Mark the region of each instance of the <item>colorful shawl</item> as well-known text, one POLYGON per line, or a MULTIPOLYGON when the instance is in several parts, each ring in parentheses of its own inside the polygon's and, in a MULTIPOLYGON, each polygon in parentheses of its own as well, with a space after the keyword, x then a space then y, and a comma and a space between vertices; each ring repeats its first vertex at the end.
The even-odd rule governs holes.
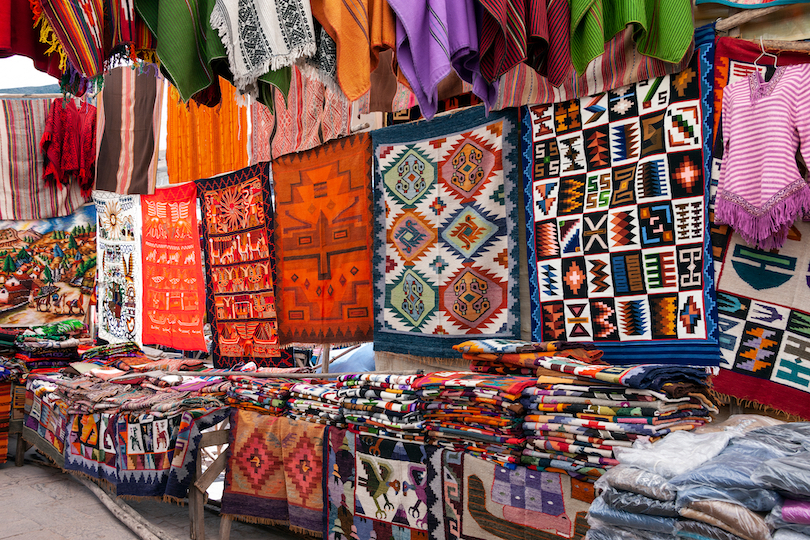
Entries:
POLYGON ((371 140, 367 134, 360 134, 323 145, 305 153, 299 153, 279 158, 272 163, 276 198, 277 224, 275 242, 277 246, 280 276, 279 338, 282 344, 346 344, 373 340, 372 286, 371 281, 371 246, 367 243, 371 233, 371 140))
POLYGON ((0 291, 0 324, 27 327, 83 316, 87 307, 87 299, 93 292, 95 285, 97 256, 96 245, 96 214, 94 204, 88 204, 70 216, 37 221, 0 221, 1 262, 6 281, 0 291))
POLYGON ((104 46, 105 32, 105 4, 103 0, 36 0, 32 3, 39 4, 51 28, 62 45, 72 67, 85 77, 92 78, 102 74, 104 70, 105 54, 104 46))
POLYGON ((163 81, 150 72, 139 73, 136 69, 120 67, 111 71, 105 78, 104 88, 98 97, 96 180, 96 189, 125 194, 149 194, 154 192, 157 171, 158 151, 157 141, 161 116, 163 81))
POLYGON ((208 289, 208 319, 211 323, 214 343, 213 357, 215 367, 229 367, 242 362, 252 361, 259 365, 273 366, 279 357, 274 286, 275 246, 273 239, 274 220, 269 185, 268 164, 259 164, 227 175, 196 181, 202 203, 203 229, 207 255, 206 266, 208 289))
POLYGON ((112 46, 113 51, 122 45, 130 47, 130 55, 149 61, 154 61, 153 54, 157 41, 155 36, 151 33, 143 20, 135 9, 135 0, 109 0, 109 9, 111 13, 113 27, 112 46))
POLYGON ((533 157, 524 164, 525 193, 533 336, 536 341, 561 340, 598 343, 608 361, 644 362, 653 357, 660 362, 715 366, 719 360, 707 223, 707 183, 704 179, 697 61, 678 74, 641 82, 603 94, 557 104, 532 106, 524 117, 524 154, 533 157))
POLYGON ((141 249, 142 219, 139 196, 128 196, 94 190, 93 197, 96 207, 98 236, 97 245, 99 260, 97 295, 99 337, 111 343, 133 341, 142 344, 142 332, 143 286, 141 249))
POLYGON ((158 189, 154 195, 141 196, 141 204, 143 231, 143 292, 144 304, 143 343, 162 345, 188 351, 206 351, 206 346, 203 334, 205 311, 205 292, 196 211, 197 189, 195 184, 189 183, 182 186, 158 189))
POLYGON ((67 186, 72 182, 78 182, 83 196, 89 196, 95 182, 96 136, 96 123, 97 111, 96 107, 86 102, 82 102, 80 107, 76 106, 75 101, 57 98, 52 101, 46 124, 45 132, 40 142, 40 147, 43 154, 44 166, 43 178, 47 181, 67 186))
MULTIPOLYGON (((805 353, 810 344, 810 311, 807 307, 810 296, 800 269, 809 264, 802 239, 810 234, 810 225, 797 221, 791 229, 783 247, 775 252, 751 248, 727 226, 712 226, 713 253, 716 262, 720 263, 717 282, 717 296, 722 360, 720 373, 710 379, 713 390, 722 395, 771 407, 810 420, 810 404, 807 399, 810 388, 810 355, 805 353)), ((756 71, 764 72, 767 66, 754 64, 761 51, 755 43, 729 38, 719 38, 716 43, 713 89, 710 83, 704 91, 704 101, 710 105, 713 100, 715 136, 722 137, 718 133, 723 87, 756 71)), ((722 146, 716 146, 710 162, 715 187, 722 164, 722 146)), ((807 56, 795 53, 779 52, 779 66, 807 62, 807 56)))
POLYGON ((391 6, 397 14, 397 59, 399 67, 414 93, 425 118, 430 119, 435 115, 438 106, 440 82, 454 71, 463 80, 473 85, 473 91, 483 99, 489 110, 497 98, 497 86, 484 79, 479 68, 478 33, 475 4, 473 0, 431 0, 423 4, 415 4, 407 0, 393 0, 391 6))
POLYGON ((36 69, 57 78, 61 78, 63 71, 60 67, 61 59, 60 54, 48 54, 56 51, 50 50, 49 45, 39 41, 40 31, 30 22, 35 21, 39 18, 34 16, 29 0, 0 0, 0 58, 18 55, 30 58, 33 62, 36 69))
POLYGON ((457 357, 453 345, 471 336, 513 338, 519 335, 516 191, 512 185, 517 159, 517 125, 514 111, 485 115, 482 106, 429 122, 390 127, 372 133, 375 162, 375 255, 374 260, 375 304, 375 349, 434 357, 457 357))
POLYGON ((266 124, 263 131, 258 131, 259 126, 254 126, 253 138, 269 139, 271 146, 271 157, 277 157, 291 153, 309 150, 337 137, 348 135, 351 130, 351 104, 342 93, 325 84, 311 73, 293 66, 289 93, 286 98, 281 92, 275 92, 275 122, 266 124))
MULTIPOLYGON (((633 38, 633 28, 627 28, 605 44, 603 54, 588 64, 584 73, 578 76, 573 67, 564 72, 562 66, 556 71, 550 72, 548 79, 523 63, 517 65, 502 77, 499 84, 499 98, 494 108, 499 109, 530 104, 555 103, 605 92, 644 80, 654 78, 681 71, 689 64, 692 55, 690 49, 677 64, 672 64, 638 53, 633 38)), ((570 66, 566 56, 562 54, 558 61, 570 66)))
POLYGON ((228 451, 229 457, 222 502, 222 514, 255 523, 288 525, 294 532, 321 537, 323 529, 323 484, 330 475, 323 467, 325 426, 243 410, 234 409, 231 414, 231 428, 228 451))
POLYGON ((246 108, 238 105, 235 88, 224 79, 218 78, 223 100, 220 105, 214 108, 203 107, 195 103, 183 104, 176 89, 172 86, 169 90, 167 113, 167 139, 166 158, 170 184, 177 184, 210 177, 243 168, 248 165, 247 147, 248 143, 248 125, 246 108))
POLYGON ((604 52, 604 44, 612 39, 615 35, 631 25, 633 29, 633 37, 638 50, 641 54, 672 63, 680 62, 692 41, 694 30, 691 3, 687 0, 652 1, 646 0, 577 0, 571 2, 571 55, 576 72, 582 74, 590 62, 604 52))
POLYGON ((216 0, 209 19, 211 27, 217 30, 228 54, 229 68, 234 78, 235 86, 242 92, 258 94, 257 79, 271 69, 275 70, 291 65, 304 56, 312 56, 316 51, 315 35, 309 1, 289 1, 284 3, 264 2, 253 0, 216 0))
POLYGON ((357 2, 337 2, 326 0, 312 0, 311 5, 313 15, 337 44, 337 80, 343 92, 350 102, 357 100, 370 89, 370 74, 377 66, 380 52, 386 49, 394 49, 397 43, 394 13, 386 0, 361 0, 357 2))
POLYGON ((251 124, 250 147, 250 165, 273 160, 272 159, 271 141, 275 124, 275 116, 272 110, 261 103, 255 102, 250 104, 251 124))
POLYGON ((0 220, 27 220, 69 215, 78 209, 86 200, 82 195, 78 183, 72 183, 65 189, 61 186, 44 180, 44 170, 43 157, 39 150, 39 143, 46 131, 46 119, 49 112, 50 99, 35 99, 31 100, 0 100, 0 192, 4 193, 0 201, 0 220))

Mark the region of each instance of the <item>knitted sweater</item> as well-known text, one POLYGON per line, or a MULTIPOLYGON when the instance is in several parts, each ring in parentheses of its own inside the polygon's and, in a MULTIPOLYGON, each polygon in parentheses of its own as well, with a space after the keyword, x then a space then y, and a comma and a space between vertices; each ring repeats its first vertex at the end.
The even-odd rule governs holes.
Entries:
POLYGON ((810 69, 810 63, 777 68, 771 80, 766 82, 757 70, 748 77, 729 85, 723 90, 722 125, 724 155, 716 201, 715 222, 729 224, 749 243, 767 250, 782 247, 794 220, 810 212, 810 188, 799 171, 795 155, 799 146, 810 149, 810 69))

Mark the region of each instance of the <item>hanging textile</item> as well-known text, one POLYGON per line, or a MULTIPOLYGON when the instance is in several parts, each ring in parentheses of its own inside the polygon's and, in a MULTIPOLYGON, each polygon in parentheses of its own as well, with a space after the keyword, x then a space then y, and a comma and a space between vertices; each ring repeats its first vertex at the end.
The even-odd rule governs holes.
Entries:
POLYGON ((362 0, 355 2, 337 2, 326 0, 311 0, 311 6, 313 15, 337 44, 337 80, 343 92, 350 102, 357 100, 370 89, 370 74, 378 65, 380 52, 386 49, 394 49, 396 45, 395 16, 386 0, 362 0))
POLYGON ((287 155, 272 162, 277 219, 275 238, 280 276, 279 338, 282 344, 326 344, 339 345, 373 340, 373 323, 371 269, 371 247, 368 240, 371 236, 371 150, 369 134, 361 134, 330 142, 307 152, 287 155))
POLYGON ((238 104, 235 87, 220 77, 219 82, 223 99, 219 106, 212 108, 200 106, 195 103, 183 104, 180 100, 177 90, 173 87, 169 88, 167 111, 167 141, 166 158, 170 184, 183 183, 213 176, 243 168, 248 164, 247 150, 248 138, 247 109, 238 104))
POLYGON ((71 216, 33 221, 0 221, 0 274, 6 278, 0 290, 0 325, 17 326, 34 326, 69 319, 81 318, 84 314, 95 285, 97 256, 96 245, 96 220, 95 205, 89 204, 80 208, 71 216))
POLYGON ((309 2, 305 0, 294 0, 278 5, 273 2, 262 2, 251 0, 216 0, 209 20, 212 28, 216 29, 228 55, 229 68, 234 78, 234 85, 242 92, 257 94, 256 82, 258 78, 269 71, 292 65, 301 58, 314 55, 316 51, 315 33, 309 2))
POLYGON ((157 189, 154 195, 141 196, 141 205, 143 229, 143 297, 144 301, 143 340, 144 344, 158 344, 186 351, 207 351, 203 333, 205 310, 205 287, 203 275, 196 211, 197 189, 193 182, 181 186, 157 189))
POLYGON ((325 475, 331 474, 323 469, 323 457, 326 426, 320 424, 232 408, 229 445, 231 458, 227 471, 222 499, 222 514, 253 523, 284 524, 297 533, 320 537, 323 531, 323 487, 325 475))
POLYGON ((274 220, 271 199, 269 165, 264 163, 222 176, 196 181, 202 203, 203 227, 206 250, 207 293, 208 319, 211 323, 214 343, 213 358, 215 368, 228 367, 244 362, 252 361, 261 366, 277 367, 280 357, 278 342, 274 285, 275 246, 273 242, 274 220))
POLYGON ((46 122, 45 132, 40 142, 40 147, 43 154, 44 166, 43 178, 48 182, 67 187, 74 182, 78 182, 82 195, 89 197, 95 181, 96 127, 97 112, 96 107, 84 101, 77 107, 73 99, 56 98, 52 101, 46 122))
POLYGON ((391 127, 372 132, 375 166, 375 242, 374 247, 375 349, 419 356, 455 358, 459 355, 451 347, 473 336, 481 339, 489 337, 517 338, 520 334, 518 300, 517 187, 511 184, 519 164, 517 111, 485 114, 483 106, 425 122, 391 127))
MULTIPOLYGON (((473 92, 484 100, 489 109, 497 98, 497 84, 493 84, 482 76, 479 64, 479 43, 475 0, 457 0, 451 4, 444 0, 431 0, 423 4, 416 4, 408 0, 391 0, 390 5, 397 15, 396 29, 397 35, 397 63, 415 95, 425 118, 430 119, 435 115, 438 107, 440 82, 454 71, 463 80, 473 85, 473 92)), ((543 10, 546 6, 541 2, 543 10)))
POLYGON ((632 28, 634 42, 639 53, 667 62, 673 63, 680 62, 692 42, 694 30, 691 0, 571 0, 571 17, 570 47, 572 60, 577 73, 582 74, 590 62, 604 52, 606 43, 628 27, 632 28))
POLYGON ((155 36, 151 33, 143 20, 135 9, 135 0, 108 0, 108 9, 111 13, 112 25, 112 42, 111 49, 114 50, 124 44, 130 48, 130 55, 149 61, 154 61, 153 52, 157 43, 155 36))
POLYGON ((654 356, 657 362, 717 366, 719 356, 708 232, 706 225, 708 192, 703 173, 699 72, 696 60, 681 73, 640 82, 602 94, 556 104, 530 107, 524 116, 523 154, 529 157, 524 172, 533 340, 542 341, 596 342, 609 362, 644 363, 654 356))
POLYGON ((40 6, 51 28, 62 45, 72 67, 80 74, 89 79, 99 76, 104 72, 105 53, 104 46, 104 0, 32 0, 40 6))
MULTIPOLYGON (((810 358, 805 347, 810 347, 810 311, 807 307, 810 297, 802 269, 808 267, 806 239, 810 237, 810 224, 797 221, 789 231, 783 247, 776 251, 761 250, 748 245, 726 225, 712 225, 713 255, 719 269, 717 283, 718 318, 722 358, 721 370, 711 381, 713 390, 724 396, 769 407, 810 420, 810 406, 807 398, 810 391, 810 358)), ((718 143, 722 141, 720 114, 723 104, 723 90, 727 85, 741 80, 758 71, 764 75, 769 66, 753 64, 761 52, 759 44, 730 38, 719 38, 716 43, 713 85, 708 85, 703 101, 713 105, 713 131, 718 143)), ((723 144, 715 144, 711 158, 712 184, 716 187, 723 160, 723 144)), ((808 57, 802 53, 780 52, 778 63, 785 66, 808 62, 808 57)))
POLYGON ((66 189, 56 184, 43 180, 44 162, 38 145, 46 130, 46 122, 51 100, 45 99, 20 100, 0 100, 0 195, 0 220, 28 220, 70 215, 83 205, 86 201, 77 182, 70 183, 66 189))
POLYGON ((104 90, 98 94, 96 189, 123 194, 149 194, 154 192, 157 173, 158 151, 158 140, 161 121, 163 82, 150 71, 140 72, 130 67, 120 67, 111 71, 105 78, 104 90))
POLYGON ((275 123, 275 117, 272 111, 262 103, 252 102, 250 106, 251 120, 251 130, 250 143, 251 147, 250 158, 250 165, 254 165, 261 162, 271 161, 272 157, 271 144, 271 140, 275 123))
POLYGON ((61 79, 60 54, 48 54, 49 46, 39 41, 39 30, 34 28, 33 24, 35 20, 29 0, 0 0, 0 58, 18 55, 29 57, 33 61, 35 69, 61 79))
MULTIPOLYGON (((633 38, 633 28, 626 28, 603 46, 603 54, 588 64, 583 74, 578 75, 572 68, 563 74, 562 67, 548 73, 555 78, 547 79, 525 64, 518 64, 502 77, 499 84, 499 97, 494 108, 498 109, 540 103, 554 103, 596 94, 645 80, 681 71, 688 65, 692 55, 690 48, 678 63, 672 64, 641 54, 636 48, 633 38)), ((564 55, 559 61, 567 65, 564 55)))
MULTIPOLYGON (((350 134, 351 118, 351 104, 342 93, 335 91, 316 78, 293 66, 291 84, 286 101, 279 91, 275 94, 275 130, 272 134, 271 143, 271 153, 274 158, 291 153, 312 149, 330 140, 350 134)), ((262 133, 254 130, 254 137, 270 137, 266 131, 262 133)))
POLYGON ((97 289, 98 337, 112 343, 132 341, 142 344, 142 291, 143 285, 141 247, 142 219, 140 207, 140 197, 135 195, 121 195, 107 192, 93 191, 97 217, 98 283, 97 289))

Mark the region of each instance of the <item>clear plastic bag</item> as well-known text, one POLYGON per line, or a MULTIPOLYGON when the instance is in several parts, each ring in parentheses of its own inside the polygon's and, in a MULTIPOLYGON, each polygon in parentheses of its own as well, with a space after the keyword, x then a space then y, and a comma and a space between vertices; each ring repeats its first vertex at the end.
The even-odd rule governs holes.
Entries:
POLYGON ((608 524, 598 519, 589 516, 588 521, 590 528, 584 540, 677 540, 676 536, 672 534, 661 533, 644 530, 618 527, 608 524))
POLYGON ((595 482, 595 489, 600 490, 612 487, 618 490, 633 492, 661 501, 674 501, 677 494, 675 488, 671 486, 667 480, 659 474, 638 468, 620 464, 610 469, 595 482))
POLYGON ((789 498, 800 499, 810 499, 810 452, 801 452, 794 455, 768 460, 758 466, 751 476, 752 481, 765 487, 773 489, 789 498))
POLYGON ((670 478, 687 472, 699 466, 719 454, 732 438, 740 436, 743 432, 737 431, 728 431, 713 433, 697 434, 685 431, 677 431, 669 434, 655 444, 638 441, 630 448, 616 448, 613 452, 621 464, 628 465, 654 472, 666 478, 670 478))
POLYGON ((736 414, 731 416, 724 421, 719 423, 706 424, 694 430, 694 433, 706 433, 726 431, 739 431, 746 432, 759 428, 783 424, 786 422, 774 418, 762 415, 746 414, 736 414))
POLYGON ((739 540, 739 537, 728 532, 718 527, 705 523, 693 520, 682 519, 678 521, 676 535, 680 538, 686 538, 692 540, 739 540))
POLYGON ((710 500, 712 501, 697 501, 679 510, 681 515, 685 518, 703 522, 720 528, 745 540, 772 540, 768 526, 762 516, 740 505, 724 501, 710 500))
POLYGON ((786 529, 782 529, 776 531, 773 536, 773 540, 810 540, 810 536, 786 529))
POLYGON ((615 527, 638 529, 645 531, 657 532, 665 534, 674 535, 677 521, 675 518, 636 514, 610 507, 600 496, 594 500, 590 507, 588 515, 599 520, 615 527))
POLYGON ((662 501, 639 494, 627 491, 621 491, 611 487, 607 487, 601 494, 602 500, 610 507, 632 513, 666 517, 680 517, 674 501, 662 501))
POLYGON ((810 525, 797 523, 791 523, 785 520, 783 516, 783 509, 782 505, 778 505, 768 514, 765 520, 768 526, 775 530, 786 529, 799 533, 810 536, 810 525))

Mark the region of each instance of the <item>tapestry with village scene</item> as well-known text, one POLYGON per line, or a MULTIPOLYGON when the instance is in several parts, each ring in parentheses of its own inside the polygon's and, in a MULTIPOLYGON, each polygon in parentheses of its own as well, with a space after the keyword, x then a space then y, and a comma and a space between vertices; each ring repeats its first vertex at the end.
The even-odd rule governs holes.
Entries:
POLYGON ((33 221, 0 221, 0 324, 10 326, 26 326, 43 324, 68 318, 84 318, 95 284, 96 266, 96 214, 94 205, 90 204, 82 207, 71 216, 33 221))

